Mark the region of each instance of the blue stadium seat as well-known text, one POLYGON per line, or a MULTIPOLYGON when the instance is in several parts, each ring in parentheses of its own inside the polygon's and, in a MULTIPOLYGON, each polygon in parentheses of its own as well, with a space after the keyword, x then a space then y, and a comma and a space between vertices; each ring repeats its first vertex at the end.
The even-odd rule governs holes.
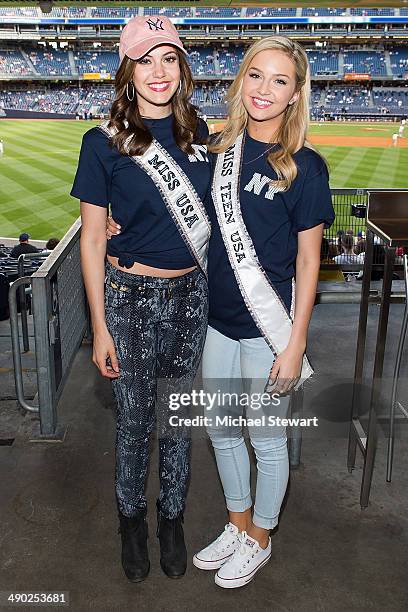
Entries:
POLYGON ((345 74, 350 73, 361 73, 373 75, 386 75, 385 57, 381 52, 369 51, 344 51, 344 70, 345 74))

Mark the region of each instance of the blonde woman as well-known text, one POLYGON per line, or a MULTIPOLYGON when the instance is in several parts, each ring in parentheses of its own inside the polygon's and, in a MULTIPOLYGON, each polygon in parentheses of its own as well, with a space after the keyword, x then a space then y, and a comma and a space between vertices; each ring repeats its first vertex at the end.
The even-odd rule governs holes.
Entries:
MULTIPOLYGON (((215 583, 223 588, 235 588, 247 584, 271 557, 270 530, 276 527, 288 480, 288 460, 286 430, 277 420, 287 413, 290 390, 308 378, 313 371, 305 354, 307 332, 314 302, 320 263, 320 246, 324 227, 329 227, 334 219, 326 163, 305 141, 308 129, 310 81, 307 57, 300 45, 284 37, 270 37, 255 43, 246 53, 237 76, 228 92, 229 116, 224 130, 209 147, 215 155, 211 213, 212 229, 209 251, 209 324, 202 362, 204 384, 207 392, 237 394, 235 403, 221 403, 213 413, 208 430, 213 446, 230 518, 223 532, 210 544, 193 557, 194 566, 206 570, 216 570, 215 583), (257 461, 257 480, 254 508, 250 490, 250 463, 241 423, 246 422, 257 461), (249 401, 244 422, 239 394, 243 389, 249 401), (262 396, 264 401, 261 412, 253 400, 262 396)), ((119 231, 112 222, 110 234, 119 231)))
POLYGON ((285 426, 272 424, 270 417, 285 416, 289 401, 288 392, 309 377, 313 371, 305 355, 307 332, 314 302, 320 263, 320 250, 323 228, 330 226, 334 219, 326 163, 306 142, 308 128, 310 81, 307 57, 300 45, 284 37, 270 37, 255 43, 247 52, 228 94, 229 115, 224 131, 213 141, 212 150, 216 155, 212 192, 214 207, 210 212, 212 227, 209 254, 209 290, 210 304, 209 325, 202 363, 204 384, 207 390, 246 391, 250 400, 246 415, 250 440, 257 459, 257 479, 255 501, 253 509, 250 488, 250 462, 239 418, 241 411, 239 403, 219 406, 208 432, 212 441, 230 520, 221 535, 213 542, 194 556, 193 564, 200 569, 217 569, 214 582, 223 588, 236 588, 248 583, 271 556, 270 530, 276 527, 288 480, 288 455, 285 426), (266 382, 272 399, 260 410, 251 409, 251 398, 262 396, 266 382), (215 417, 227 414, 235 418, 218 426, 215 417), (293 279, 296 272, 296 290, 293 279))

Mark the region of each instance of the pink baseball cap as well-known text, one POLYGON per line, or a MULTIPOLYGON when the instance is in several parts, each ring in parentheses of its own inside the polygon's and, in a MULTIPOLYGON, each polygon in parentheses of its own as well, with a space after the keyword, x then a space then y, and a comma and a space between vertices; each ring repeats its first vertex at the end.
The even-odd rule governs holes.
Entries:
POLYGON ((140 59, 156 46, 163 44, 167 44, 175 46, 186 53, 177 31, 175 27, 167 17, 163 16, 151 15, 153 16, 140 16, 132 18, 123 29, 120 37, 119 52, 120 62, 126 56, 134 60, 140 59))

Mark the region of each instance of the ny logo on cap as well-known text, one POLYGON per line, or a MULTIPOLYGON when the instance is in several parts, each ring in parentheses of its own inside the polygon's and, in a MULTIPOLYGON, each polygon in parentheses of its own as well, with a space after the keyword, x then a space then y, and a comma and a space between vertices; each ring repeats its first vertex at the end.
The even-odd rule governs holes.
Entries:
POLYGON ((154 22, 152 19, 148 19, 146 22, 149 27, 150 30, 158 31, 159 30, 164 30, 163 25, 163 21, 158 18, 154 22))

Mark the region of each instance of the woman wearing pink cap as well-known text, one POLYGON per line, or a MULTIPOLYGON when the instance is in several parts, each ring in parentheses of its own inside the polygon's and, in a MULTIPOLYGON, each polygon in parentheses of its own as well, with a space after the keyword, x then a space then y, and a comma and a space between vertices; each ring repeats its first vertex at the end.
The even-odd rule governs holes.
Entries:
POLYGON ((176 29, 166 17, 137 17, 129 21, 121 35, 119 53, 121 62, 115 80, 116 97, 108 120, 84 134, 77 172, 71 194, 81 200, 82 231, 81 238, 81 265, 92 318, 94 335, 93 360, 104 377, 111 378, 117 405, 116 472, 116 493, 122 542, 122 564, 129 581, 138 582, 146 578, 150 567, 148 551, 145 489, 149 455, 149 437, 158 420, 160 492, 157 507, 162 570, 172 579, 184 575, 187 561, 182 522, 190 469, 190 438, 188 429, 169 427, 169 393, 189 392, 200 360, 206 331, 208 304, 206 275, 207 253, 210 226, 203 203, 206 198, 210 180, 210 166, 204 143, 209 131, 189 101, 193 88, 192 76, 176 29), (122 233, 107 243, 105 229, 109 204, 113 217, 121 224, 122 233))
MULTIPOLYGON (((212 205, 208 209, 213 226, 208 260, 209 282, 209 324, 202 364, 202 375, 206 392, 216 400, 207 413, 207 430, 213 446, 228 513, 228 522, 209 543, 204 539, 212 521, 202 530, 203 546, 193 557, 194 566, 202 570, 215 571, 214 582, 222 588, 232 589, 247 585, 272 557, 270 531, 277 526, 288 481, 289 468, 285 419, 289 403, 289 391, 312 376, 313 370, 305 353, 307 332, 315 297, 320 261, 320 246, 324 227, 329 227, 334 219, 327 169, 324 160, 306 141, 309 117, 310 78, 307 55, 298 43, 282 36, 261 38, 248 49, 227 95, 229 113, 224 130, 211 143, 210 150, 215 154, 212 182, 212 205), (246 425, 256 457, 257 476, 254 504, 252 499, 250 461, 242 425, 246 425)), ((114 224, 108 228, 115 237, 114 224)))

